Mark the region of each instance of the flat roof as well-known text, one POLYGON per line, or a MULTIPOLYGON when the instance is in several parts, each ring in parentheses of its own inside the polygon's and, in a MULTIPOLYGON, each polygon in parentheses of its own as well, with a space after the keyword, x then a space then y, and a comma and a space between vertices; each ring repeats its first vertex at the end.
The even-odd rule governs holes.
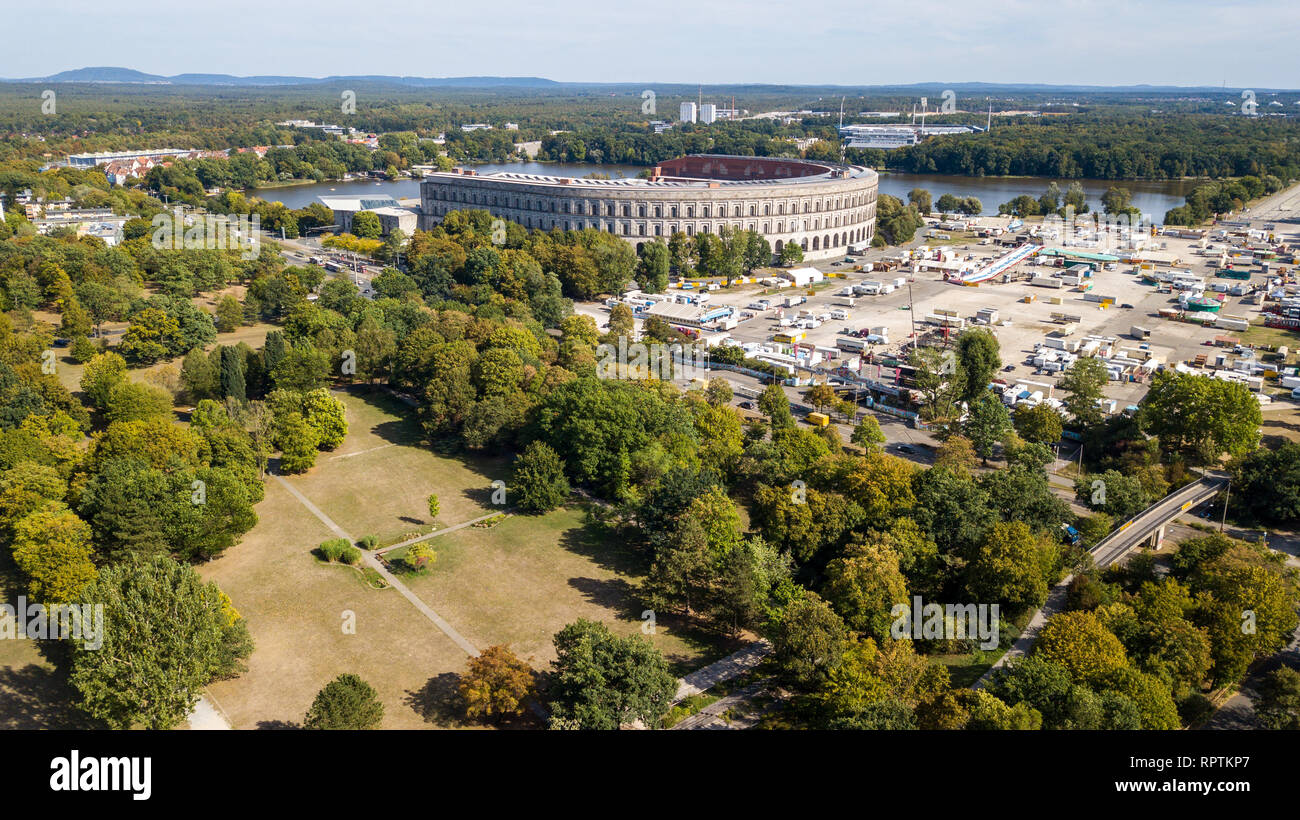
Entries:
POLYGON ((387 195, 378 195, 376 196, 319 196, 318 198, 324 205, 332 210, 338 210, 342 211, 351 210, 355 211, 397 207, 398 203, 395 199, 387 195))
POLYGON ((860 179, 875 175, 874 171, 866 166, 842 165, 791 159, 724 155, 693 155, 687 156, 735 160, 755 160, 780 159, 784 162, 818 166, 827 169, 821 173, 804 176, 769 179, 756 179, 740 180, 665 176, 655 180, 639 178, 597 179, 503 171, 487 173, 464 173, 465 169, 425 174, 424 179, 475 179, 526 184, 562 185, 567 187, 597 189, 621 189, 700 188, 726 188, 730 189, 776 185, 796 185, 845 179, 860 179), (847 177, 841 176, 842 172, 849 172, 847 177))

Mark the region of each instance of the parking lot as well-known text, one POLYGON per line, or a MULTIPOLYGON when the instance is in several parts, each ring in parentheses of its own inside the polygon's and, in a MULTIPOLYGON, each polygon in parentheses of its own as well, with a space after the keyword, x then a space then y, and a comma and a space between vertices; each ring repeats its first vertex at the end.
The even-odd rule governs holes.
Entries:
MULTIPOLYGON (((802 310, 818 316, 835 310, 848 311, 847 320, 830 320, 803 330, 802 344, 835 348, 836 339, 855 331, 885 327, 889 343, 870 346, 875 353, 900 353, 914 332, 923 334, 936 328, 925 323, 925 316, 949 310, 969 323, 980 309, 996 309, 997 321, 988 327, 999 339, 1003 361, 1011 367, 999 375, 1006 381, 1027 380, 1051 387, 1059 374, 1036 372, 1031 360, 1036 345, 1063 326, 1051 318, 1054 313, 1079 317, 1070 339, 1094 335, 1118 338, 1119 349, 1145 347, 1161 363, 1189 362, 1208 350, 1215 337, 1237 333, 1160 317, 1159 310, 1178 307, 1177 292, 1162 293, 1143 279, 1137 265, 1121 262, 1093 272, 1091 293, 1115 298, 1110 307, 1085 299, 1085 293, 1071 287, 1043 288, 1024 280, 1002 283, 999 276, 973 287, 945 281, 938 271, 915 271, 911 262, 887 271, 854 271, 854 267, 899 256, 900 252, 927 246, 923 237, 905 248, 874 249, 853 258, 850 264, 839 258, 811 265, 831 277, 811 287, 774 288, 752 283, 711 291, 709 306, 732 306, 743 319, 726 333, 737 343, 770 343, 776 333, 788 330, 779 321, 802 310), (867 281, 891 282, 902 276, 906 284, 883 295, 855 297, 853 306, 848 308, 841 289, 867 281), (777 307, 787 294, 805 297, 805 303, 785 309, 777 307), (1134 324, 1150 330, 1150 336, 1141 342, 1129 335, 1134 324), (749 308, 758 299, 770 299, 775 307, 760 313, 749 308)), ((1236 280, 1216 280, 1212 266, 1216 257, 1199 254, 1198 241, 1163 235, 1150 238, 1151 248, 1178 258, 1175 265, 1154 268, 1186 270, 1210 283, 1236 280)), ((971 263, 993 260, 1007 250, 993 245, 982 245, 976 235, 948 231, 953 240, 940 243, 971 263)), ((1112 381, 1104 392, 1121 407, 1139 402, 1148 386, 1140 381, 1112 381)), ((1259 305, 1228 295, 1219 313, 1259 321, 1259 305)), ((1012 269, 1012 277, 1062 271, 1037 257, 1012 269)), ((596 317, 600 325, 608 321, 608 307, 586 303, 577 309, 596 317)), ((1006 225, 1006 218, 988 217, 976 221, 985 226, 1006 225)), ((1249 281, 1258 287, 1266 278, 1255 268, 1249 281)), ((758 277, 775 275, 777 271, 760 271, 758 277)), ((1286 232, 1295 226, 1277 225, 1286 232)))

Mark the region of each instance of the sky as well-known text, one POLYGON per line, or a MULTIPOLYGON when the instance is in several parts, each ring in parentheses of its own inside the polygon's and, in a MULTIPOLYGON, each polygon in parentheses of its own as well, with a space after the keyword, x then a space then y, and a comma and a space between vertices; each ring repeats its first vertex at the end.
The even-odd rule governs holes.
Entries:
POLYGON ((37 77, 86 66, 119 66, 156 74, 200 73, 297 75, 530 76, 573 82, 757 83, 863 85, 976 82, 1100 85, 1161 85, 1300 88, 1299 5, 1295 0, 1249 0, 1235 3, 1200 0, 970 0, 966 2, 850 0, 602 0, 495 0, 467 2, 389 0, 371 5, 353 0, 230 0, 184 4, 110 0, 40 0, 6 13, 6 27, 43 33, 34 37, 9 36, 0 58, 0 78, 37 77))

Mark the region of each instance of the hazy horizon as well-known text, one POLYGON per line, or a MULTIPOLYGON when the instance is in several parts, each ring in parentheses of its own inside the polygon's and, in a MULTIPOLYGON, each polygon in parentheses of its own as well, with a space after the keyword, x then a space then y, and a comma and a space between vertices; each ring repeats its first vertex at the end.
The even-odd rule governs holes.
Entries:
POLYGON ((1300 53, 1293 48, 1293 32, 1300 28, 1300 5, 1274 0, 1250 0, 1227 7, 1202 0, 1156 0, 1138 7, 1115 0, 1070 0, 1049 6, 1022 0, 994 0, 978 5, 921 0, 901 8, 865 8, 848 0, 815 0, 795 6, 770 0, 724 0, 710 4, 663 0, 649 10, 563 0, 542 7, 517 0, 501 0, 487 13, 477 7, 399 3, 359 16, 357 4, 328 0, 313 2, 309 19, 301 10, 242 0, 183 8, 163 18, 151 4, 127 0, 107 6, 80 0, 55 0, 23 11, 24 19, 13 29, 56 32, 56 47, 43 37, 14 38, 0 61, 0 78, 34 78, 85 67, 126 67, 150 74, 290 75, 316 78, 339 75, 535 77, 570 83, 748 84, 870 86, 960 82, 1119 87, 1136 85, 1284 89, 1300 71, 1300 53))

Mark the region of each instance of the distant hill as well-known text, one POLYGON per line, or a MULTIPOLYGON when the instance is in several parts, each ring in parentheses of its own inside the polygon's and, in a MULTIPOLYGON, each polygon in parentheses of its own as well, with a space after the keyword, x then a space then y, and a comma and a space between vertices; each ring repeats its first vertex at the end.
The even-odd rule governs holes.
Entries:
MULTIPOLYGON (((640 89, 650 86, 667 91, 696 88, 693 84, 649 82, 562 82, 536 77, 471 76, 435 78, 381 75, 343 75, 318 78, 285 75, 249 76, 243 77, 225 74, 187 73, 170 76, 155 75, 120 67, 87 67, 36 78, 0 78, 1 83, 63 83, 162 84, 182 86, 217 86, 238 87, 315 85, 360 82, 427 88, 566 88, 640 89)), ((1242 89, 1199 86, 1160 86, 1140 84, 1116 86, 931 81, 906 84, 863 85, 810 84, 708 84, 714 93, 726 89, 783 93, 815 90, 836 93, 869 91, 876 94, 952 89, 966 96, 1000 93, 1077 93, 1174 94, 1239 93, 1242 89)), ((1255 88, 1258 93, 1273 93, 1289 89, 1255 88)))
POLYGON ((403 77, 380 75, 356 75, 319 78, 292 76, 254 76, 242 77, 224 74, 189 73, 170 76, 155 75, 121 67, 88 67, 61 72, 44 77, 13 79, 0 79, 0 82, 51 83, 162 84, 196 86, 281 86, 327 84, 352 81, 361 81, 423 87, 547 87, 563 85, 551 80, 534 77, 461 77, 439 78, 403 77))

